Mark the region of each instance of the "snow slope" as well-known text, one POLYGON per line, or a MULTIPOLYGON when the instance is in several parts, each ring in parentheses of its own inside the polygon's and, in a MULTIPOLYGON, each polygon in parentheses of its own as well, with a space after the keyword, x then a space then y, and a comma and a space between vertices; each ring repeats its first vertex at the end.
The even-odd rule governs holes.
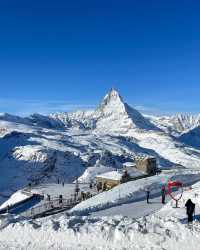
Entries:
POLYGON ((105 97, 98 107, 93 111, 83 111, 68 113, 53 114, 49 116, 44 116, 37 114, 25 118, 4 114, 0 114, 0 192, 0 200, 4 199, 3 196, 11 193, 26 185, 30 182, 34 183, 55 182, 58 178, 67 182, 71 182, 77 177, 81 177, 81 182, 88 182, 95 174, 97 170, 95 164, 99 160, 101 165, 111 168, 121 168, 124 162, 133 161, 135 155, 140 154, 147 154, 155 156, 158 160, 161 168, 186 168, 199 169, 200 165, 200 150, 187 145, 168 133, 144 116, 124 102, 122 98, 116 90, 112 89, 105 97))
POLYGON ((120 185, 108 191, 99 194, 87 200, 80 203, 73 208, 69 211, 73 214, 86 214, 97 211, 105 209, 122 204, 128 202, 134 202, 138 200, 146 198, 146 189, 149 189, 151 191, 151 195, 160 195, 161 189, 162 186, 167 184, 168 180, 177 180, 181 181, 186 185, 190 185, 200 180, 200 172, 193 171, 189 172, 184 172, 180 173, 179 171, 176 173, 165 173, 158 175, 146 178, 128 182, 120 185))
POLYGON ((184 133, 179 137, 180 141, 186 144, 199 149, 200 147, 200 126, 198 126, 194 128, 188 131, 187 131, 184 133))
POLYGON ((0 209, 6 208, 6 207, 14 204, 24 200, 28 198, 29 197, 31 196, 25 195, 27 194, 21 192, 21 190, 18 191, 12 195, 9 199, 0 206, 0 209))
POLYGON ((193 185, 193 189, 186 191, 178 209, 173 208, 174 204, 170 202, 159 211, 154 214, 136 219, 120 216, 95 217, 85 216, 69 216, 65 213, 35 220, 24 220, 24 218, 8 216, 6 217, 0 216, 0 227, 1 231, 0 238, 0 245, 1 249, 28 249, 32 250, 41 249, 66 249, 73 250, 77 249, 84 250, 117 250, 121 249, 128 250, 136 250, 140 249, 149 250, 156 250, 165 249, 172 250, 176 249, 189 250, 194 250, 198 249, 200 238, 200 226, 199 222, 200 202, 199 196, 200 188, 200 183, 193 185), (192 227, 187 227, 184 203, 190 197, 196 204, 196 209, 197 215, 192 227))

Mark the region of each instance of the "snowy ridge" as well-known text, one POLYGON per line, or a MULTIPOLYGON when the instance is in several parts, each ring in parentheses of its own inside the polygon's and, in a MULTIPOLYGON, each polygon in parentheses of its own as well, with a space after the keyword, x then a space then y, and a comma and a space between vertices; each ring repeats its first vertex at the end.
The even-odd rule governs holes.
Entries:
POLYGON ((150 121, 163 130, 168 133, 175 135, 179 135, 182 133, 192 129, 200 125, 200 114, 198 115, 180 114, 176 114, 178 115, 168 116, 153 116, 145 115, 150 121))
POLYGON ((111 90, 104 98, 102 102, 97 109, 94 115, 98 118, 96 126, 97 130, 100 130, 108 133, 117 132, 125 133, 130 129, 143 129, 150 130, 152 129, 159 130, 145 118, 136 110, 130 107, 128 104, 124 103, 124 102, 122 98, 116 90, 112 89, 111 90))
MULTIPOLYGON (((0 175, 0 189, 2 194, 12 192, 31 181, 35 183, 55 181, 59 178, 68 181, 72 181, 77 177, 81 177, 81 182, 91 180, 97 172, 96 164, 99 159, 101 166, 112 168, 122 168, 123 163, 133 161, 135 155, 142 153, 155 156, 158 160, 160 168, 187 168, 200 169, 200 150, 191 146, 182 139, 176 138, 161 128, 152 123, 148 118, 144 116, 124 102, 122 98, 116 90, 112 89, 105 97, 95 111, 81 111, 70 113, 53 114, 49 116, 34 114, 32 116, 25 118, 4 114, 0 115, 0 167, 2 175, 0 175)), ((101 169, 103 172, 108 172, 101 169)))

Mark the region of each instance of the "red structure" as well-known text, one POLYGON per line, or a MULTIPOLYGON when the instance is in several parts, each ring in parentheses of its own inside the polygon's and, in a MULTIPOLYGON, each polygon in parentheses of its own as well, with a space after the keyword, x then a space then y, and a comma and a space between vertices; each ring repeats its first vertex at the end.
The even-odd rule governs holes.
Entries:
POLYGON ((176 207, 178 207, 178 201, 182 198, 183 192, 183 183, 179 181, 168 181, 167 187, 168 189, 168 193, 171 197, 172 199, 176 201, 176 207), (176 196, 177 197, 173 196, 173 188, 178 189, 179 193, 179 196, 176 195, 176 196))

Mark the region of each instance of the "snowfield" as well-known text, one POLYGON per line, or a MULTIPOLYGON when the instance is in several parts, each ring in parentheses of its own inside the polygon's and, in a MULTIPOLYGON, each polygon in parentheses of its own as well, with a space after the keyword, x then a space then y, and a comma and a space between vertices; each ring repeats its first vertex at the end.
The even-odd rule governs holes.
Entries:
POLYGON ((133 249, 156 250, 161 249, 174 250, 172 249, 194 250, 198 249, 200 238, 200 224, 198 221, 200 209, 200 196, 196 196, 200 191, 200 184, 198 183, 184 193, 183 201, 180 204, 181 208, 173 208, 174 204, 170 202, 164 206, 161 210, 154 214, 137 219, 133 219, 129 217, 120 216, 102 217, 78 216, 69 216, 65 213, 35 220, 25 220, 19 217, 5 217, 1 216, 0 221, 0 249, 28 249, 32 250, 39 249, 79 249, 90 250, 103 249, 110 250, 133 249), (184 206, 185 202, 188 198, 192 198, 196 205, 196 219, 191 228, 187 226, 184 206))
POLYGON ((115 206, 125 203, 129 202, 134 202, 146 198, 146 190, 149 189, 152 196, 160 196, 161 188, 163 185, 167 185, 168 180, 178 180, 182 182, 185 186, 190 185, 200 180, 200 172, 192 172, 194 173, 186 172, 181 174, 179 173, 163 174, 133 181, 128 182, 120 185, 108 191, 100 193, 100 194, 80 203, 70 210, 72 214, 86 214, 109 208, 115 206))

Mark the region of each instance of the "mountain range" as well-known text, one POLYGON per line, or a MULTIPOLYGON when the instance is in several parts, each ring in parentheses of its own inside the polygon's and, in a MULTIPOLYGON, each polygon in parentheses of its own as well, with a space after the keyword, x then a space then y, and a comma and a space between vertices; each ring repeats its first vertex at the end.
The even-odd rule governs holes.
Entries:
POLYGON ((43 182, 56 181, 59 179, 72 182, 76 177, 80 177, 82 181, 88 181, 90 176, 83 174, 87 172, 92 174, 91 168, 96 173, 102 169, 98 166, 103 166, 102 171, 105 171, 105 167, 116 168, 121 168, 123 163, 129 161, 133 161, 136 154, 147 154, 155 156, 158 160, 160 168, 174 169, 176 171, 180 169, 200 169, 200 115, 195 116, 189 115, 163 116, 150 116, 144 115, 124 102, 123 99, 115 89, 111 89, 105 96, 100 104, 95 110, 59 113, 52 114, 48 116, 38 114, 34 114, 28 117, 21 117, 8 114, 0 114, 0 197, 4 197, 19 188, 25 185, 29 182, 39 183, 43 182), (87 176, 86 180, 82 176, 87 176))

